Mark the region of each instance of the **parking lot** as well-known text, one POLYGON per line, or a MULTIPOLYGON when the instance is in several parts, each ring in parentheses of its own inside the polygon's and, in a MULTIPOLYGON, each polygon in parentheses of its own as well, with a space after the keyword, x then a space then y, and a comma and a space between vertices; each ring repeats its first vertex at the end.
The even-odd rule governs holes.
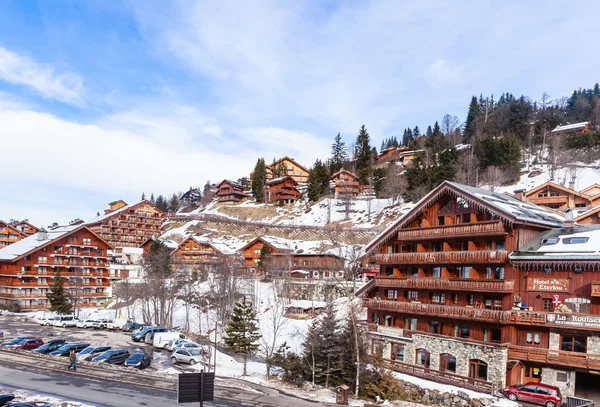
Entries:
POLYGON ((141 343, 137 343, 131 340, 131 333, 127 333, 119 331, 102 330, 98 330, 91 328, 85 329, 72 327, 62 328, 51 326, 42 326, 34 321, 11 317, 0 316, 0 331, 3 331, 5 337, 14 337, 22 335, 31 335, 36 337, 40 337, 45 341, 52 339, 60 338, 64 339, 69 343, 87 343, 91 345, 103 345, 110 346, 114 349, 128 349, 130 353, 139 352, 148 352, 152 357, 152 361, 151 366, 147 369, 156 370, 164 370, 171 367, 170 356, 170 352, 166 350, 155 349, 152 345, 141 343))

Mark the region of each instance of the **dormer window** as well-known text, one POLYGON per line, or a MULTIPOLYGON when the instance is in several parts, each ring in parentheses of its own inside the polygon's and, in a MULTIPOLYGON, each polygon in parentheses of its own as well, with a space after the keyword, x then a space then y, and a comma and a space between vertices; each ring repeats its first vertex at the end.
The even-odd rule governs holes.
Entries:
POLYGON ((589 239, 589 237, 570 237, 572 238, 567 238, 563 239, 563 243, 566 244, 581 244, 586 243, 589 239))
POLYGON ((545 238, 547 239, 542 239, 541 243, 543 244, 541 245, 553 245, 558 243, 560 239, 558 238, 545 238))

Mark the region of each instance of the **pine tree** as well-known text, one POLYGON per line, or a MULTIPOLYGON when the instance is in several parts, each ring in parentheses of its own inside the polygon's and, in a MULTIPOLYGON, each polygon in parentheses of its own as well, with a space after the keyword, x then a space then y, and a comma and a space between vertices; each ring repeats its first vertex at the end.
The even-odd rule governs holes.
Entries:
POLYGON ((266 262, 271 252, 269 246, 265 244, 261 247, 260 251, 260 255, 257 263, 257 267, 261 270, 263 270, 266 262))
POLYGON ((362 125, 356 140, 355 147, 355 151, 356 171, 361 183, 366 184, 368 183, 368 179, 371 175, 371 160, 373 151, 370 142, 370 136, 364 124, 362 125))
POLYGON ((413 137, 417 137, 420 136, 420 130, 418 126, 415 126, 415 127, 412 133, 413 133, 413 137))
POLYGON ((150 200, 151 203, 155 205, 156 203, 156 201, 153 193, 151 193, 150 200))
POLYGON ((433 130, 431 126, 428 126, 426 131, 425 136, 430 139, 433 137, 433 130))
POLYGON ((264 202, 264 187, 266 183, 266 177, 267 175, 266 170, 266 166, 264 158, 259 158, 256 164, 254 169, 254 173, 252 181, 252 193, 254 197, 257 202, 264 202))
POLYGON ((253 308, 251 302, 246 301, 245 296, 241 301, 237 302, 231 314, 227 325, 225 329, 225 334, 224 341, 227 347, 233 351, 243 356, 243 375, 246 376, 247 372, 247 358, 255 353, 259 348, 258 341, 261 337, 258 324, 256 312, 253 308))
POLYGON ((146 199, 146 197, 144 191, 141 196, 141 201, 147 200, 146 199))
POLYGON ((50 292, 45 295, 50 303, 50 311, 55 312, 59 314, 68 314, 72 312, 72 305, 68 298, 67 294, 64 287, 65 280, 61 275, 60 271, 55 272, 52 286, 50 288, 50 292))
POLYGON ((317 159, 313 167, 309 171, 308 183, 307 190, 308 197, 310 201, 316 201, 323 196, 329 194, 329 183, 330 177, 329 170, 326 165, 321 162, 321 160, 317 159))
POLYGON ((169 211, 172 212, 176 213, 180 208, 181 207, 181 203, 178 196, 174 193, 171 198, 168 205, 169 207, 169 211))
POLYGON ((340 132, 334 139, 331 151, 331 166, 330 171, 332 174, 342 169, 343 165, 348 159, 348 157, 345 144, 342 140, 340 132))
POLYGON ((98 210, 96 215, 97 217, 100 216, 100 212, 98 210))
POLYGON ((337 378, 341 370, 340 363, 340 359, 344 351, 342 345, 338 326, 336 313, 332 303, 328 303, 323 316, 319 323, 319 328, 318 333, 320 337, 318 342, 322 345, 319 350, 319 360, 317 364, 319 371, 319 375, 325 387, 329 387, 331 379, 337 378))
MULTIPOLYGON (((470 103, 467 116, 464 127, 463 136, 465 143, 471 143, 474 138, 476 134, 476 122, 481 114, 479 104, 476 97, 473 96, 470 103)), ((502 94, 501 98, 505 96, 502 94)))
POLYGON ((160 211, 167 212, 169 209, 169 205, 167 199, 161 194, 156 198, 155 205, 160 211))

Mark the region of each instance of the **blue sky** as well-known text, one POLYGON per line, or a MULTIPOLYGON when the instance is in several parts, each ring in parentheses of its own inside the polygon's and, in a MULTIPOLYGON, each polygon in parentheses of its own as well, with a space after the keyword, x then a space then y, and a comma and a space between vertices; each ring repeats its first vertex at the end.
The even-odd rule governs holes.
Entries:
POLYGON ((449 112, 463 121, 472 94, 522 93, 537 101, 545 91, 553 98, 567 96, 577 87, 590 87, 599 80, 600 60, 588 18, 600 11, 598 2, 444 1, 399 2, 395 1, 251 1, 59 1, 7 0, 0 2, 0 148, 5 161, 0 178, 4 193, 0 203, 0 219, 29 218, 39 225, 91 217, 113 200, 137 201, 142 192, 169 193, 250 173, 258 156, 268 160, 288 154, 309 167, 317 157, 327 157, 332 139, 339 131, 349 144, 362 124, 366 125, 377 148, 384 137, 400 136, 404 128, 418 126, 423 129, 449 112))

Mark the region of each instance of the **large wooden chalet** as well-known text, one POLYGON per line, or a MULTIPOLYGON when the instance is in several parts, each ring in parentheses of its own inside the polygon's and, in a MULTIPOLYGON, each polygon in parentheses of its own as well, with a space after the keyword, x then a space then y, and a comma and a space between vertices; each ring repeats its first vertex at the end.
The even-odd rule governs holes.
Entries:
MULTIPOLYGON (((309 170, 305 167, 286 155, 270 164, 266 165, 266 175, 267 181, 284 176, 290 176, 295 179, 298 184, 303 185, 308 183, 309 170)), ((250 172, 250 180, 254 179, 254 172, 250 172)))
POLYGON ((38 232, 40 229, 37 227, 33 225, 26 219, 25 220, 17 221, 12 224, 14 227, 26 236, 29 236, 33 234, 38 232))
POLYGON ((570 183, 568 188, 550 181, 548 181, 526 192, 525 195, 526 200, 537 205, 544 206, 554 209, 561 210, 580 208, 588 208, 600 204, 600 197, 592 187, 586 189, 586 190, 579 192, 574 189, 574 182, 570 183), (585 191, 589 191, 589 195, 585 191))
POLYGON ((550 211, 505 195, 446 181, 427 195, 410 211, 389 227, 367 246, 371 270, 378 267, 378 274, 358 293, 365 296, 364 303, 368 310, 368 327, 372 352, 380 352, 394 370, 425 378, 487 392, 506 385, 509 360, 508 343, 517 343, 530 324, 529 317, 533 314, 528 310, 521 311, 521 304, 514 301, 520 289, 521 272, 510 264, 508 255, 541 232, 562 225, 561 217, 550 211))
POLYGON ((235 203, 244 201, 247 197, 244 186, 234 181, 228 180, 223 180, 217 187, 217 196, 218 202, 230 202, 235 203))
POLYGON ((49 305, 46 296, 54 279, 55 272, 60 272, 62 277, 66 279, 66 288, 71 300, 75 306, 98 306, 109 297, 110 278, 108 250, 113 249, 112 245, 86 226, 77 225, 58 227, 34 234, 0 250, 0 304, 18 302, 22 310, 46 309, 49 305))
POLYGON ((228 255, 233 253, 229 250, 225 249, 223 245, 217 245, 213 243, 199 240, 193 236, 189 236, 181 242, 171 254, 171 256, 176 264, 186 265, 197 268, 207 265, 211 266, 219 263, 228 255))
POLYGON ((105 214, 93 219, 87 223, 91 230, 99 235, 117 249, 117 250, 124 247, 137 248, 150 237, 156 237, 160 234, 164 213, 150 202, 146 200, 130 205, 120 200, 109 204, 109 209, 105 210, 105 214))
POLYGON ((0 220, 0 248, 7 246, 16 242, 26 237, 26 235, 11 224, 0 220))
POLYGON ((292 176, 286 176, 274 179, 267 182, 268 192, 268 202, 280 205, 294 203, 300 198, 301 194, 297 187, 298 183, 292 176))
POLYGON ((285 253, 289 253, 292 251, 275 238, 263 236, 261 236, 254 239, 238 250, 243 254, 245 268, 246 267, 252 269, 256 268, 261 257, 261 251, 264 246, 268 247, 270 255, 285 253))
POLYGON ((357 175, 347 170, 343 169, 331 175, 331 179, 335 185, 335 198, 340 199, 346 197, 355 197, 359 194, 360 190, 360 183, 359 179, 357 175))

